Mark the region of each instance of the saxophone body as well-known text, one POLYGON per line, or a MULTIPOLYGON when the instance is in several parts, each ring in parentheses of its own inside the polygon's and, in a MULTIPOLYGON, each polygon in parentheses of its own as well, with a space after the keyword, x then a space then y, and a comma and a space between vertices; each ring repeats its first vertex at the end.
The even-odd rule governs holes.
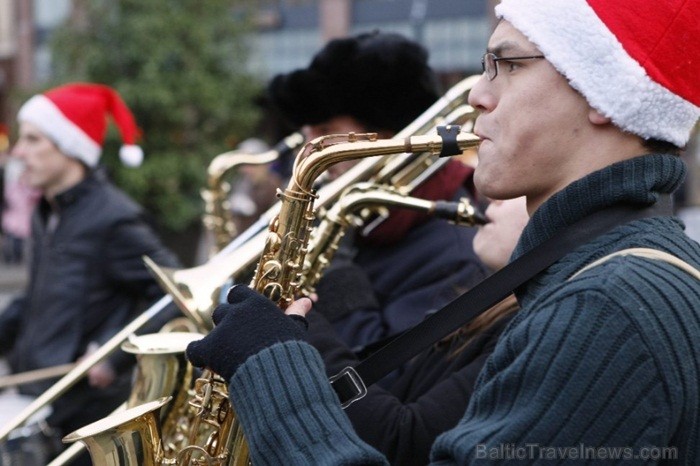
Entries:
MULTIPOLYGON (((186 426, 186 442, 169 455, 166 451, 167 438, 163 437, 159 411, 169 402, 170 397, 133 407, 126 411, 106 418, 70 434, 64 441, 82 441, 87 445, 95 465, 123 466, 176 464, 181 465, 250 465, 249 452, 242 428, 228 398, 228 389, 224 380, 206 369, 189 393, 186 426), (111 458, 110 462, 104 463, 104 456, 111 458)), ((287 307, 299 290, 303 265, 310 235, 315 199, 314 181, 331 165, 338 162, 382 155, 422 152, 445 156, 458 154, 467 148, 476 146, 480 141, 475 135, 460 132, 460 128, 454 125, 438 135, 409 137, 403 140, 378 140, 375 133, 324 136, 306 144, 296 159, 292 176, 285 191, 279 194, 282 204, 279 213, 270 223, 263 251, 259 259, 251 286, 268 297, 282 308, 287 307)))

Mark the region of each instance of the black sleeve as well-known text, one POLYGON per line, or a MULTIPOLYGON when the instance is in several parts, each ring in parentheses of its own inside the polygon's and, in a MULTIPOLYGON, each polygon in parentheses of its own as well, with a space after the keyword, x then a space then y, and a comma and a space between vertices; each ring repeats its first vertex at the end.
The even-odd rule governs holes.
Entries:
MULTIPOLYGON (((119 224, 114 230, 109 240, 106 244, 106 254, 109 274, 113 281, 125 290, 137 296, 148 306, 152 306, 163 296, 164 292, 148 270, 143 260, 143 256, 149 256, 155 263, 168 267, 179 267, 180 265, 174 254, 166 248, 162 244, 151 228, 144 222, 139 219, 134 219, 119 224)), ((136 333, 140 335, 157 332, 166 323, 175 318, 183 315, 174 304, 170 303, 136 333)), ((120 372, 130 367, 134 360, 133 356, 118 349, 108 360, 116 371, 120 372)), ((131 319, 136 318, 144 309, 139 305, 131 319)))
POLYGON ((328 376, 334 375, 342 369, 350 365, 356 365, 359 361, 355 355, 337 336, 332 326, 326 318, 314 309, 306 315, 309 325, 306 337, 307 342, 316 348, 323 358, 328 376))
POLYGON ((4 354, 13 347, 16 337, 19 333, 20 317, 25 304, 26 298, 22 296, 14 299, 10 303, 0 314, 0 354, 4 354))
POLYGON ((122 222, 115 228, 106 244, 106 257, 110 275, 113 280, 132 292, 149 301, 153 301, 159 298, 164 294, 160 287, 147 269, 143 260, 143 256, 149 256, 156 264, 168 267, 179 267, 180 265, 174 254, 164 247, 153 231, 142 220, 134 219, 134 220, 122 222))
MULTIPOLYGON (((375 385, 369 388, 366 396, 345 410, 359 436, 366 442, 386 455, 392 464, 413 465, 428 465, 430 448, 438 435, 456 426, 463 415, 470 400, 477 377, 493 348, 492 347, 468 364, 438 383, 431 389, 413 402, 405 403, 390 392, 375 385)), ((409 370, 400 377, 410 376, 413 372, 409 370)))

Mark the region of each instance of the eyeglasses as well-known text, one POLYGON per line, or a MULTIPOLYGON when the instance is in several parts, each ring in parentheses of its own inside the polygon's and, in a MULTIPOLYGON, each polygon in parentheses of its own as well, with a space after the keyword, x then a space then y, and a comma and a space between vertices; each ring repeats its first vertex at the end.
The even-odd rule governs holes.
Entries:
POLYGON ((506 61, 525 60, 546 58, 542 55, 512 57, 499 57, 494 53, 488 52, 483 55, 481 62, 483 72, 490 81, 494 80, 498 74, 498 61, 504 60, 506 61))

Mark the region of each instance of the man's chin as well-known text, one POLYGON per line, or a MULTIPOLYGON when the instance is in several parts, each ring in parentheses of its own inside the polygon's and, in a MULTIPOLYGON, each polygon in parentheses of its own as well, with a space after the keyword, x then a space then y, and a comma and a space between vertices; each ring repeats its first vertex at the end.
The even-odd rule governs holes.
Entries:
POLYGON ((480 194, 490 198, 494 199, 493 194, 497 193, 499 190, 494 182, 493 178, 487 173, 487 169, 480 163, 476 168, 474 174, 473 180, 476 188, 480 194))
POLYGON ((482 196, 492 200, 507 200, 516 198, 521 196, 521 194, 513 193, 509 186, 502 187, 498 186, 497 183, 490 182, 482 180, 481 183, 475 175, 474 180, 474 184, 480 196, 482 196))

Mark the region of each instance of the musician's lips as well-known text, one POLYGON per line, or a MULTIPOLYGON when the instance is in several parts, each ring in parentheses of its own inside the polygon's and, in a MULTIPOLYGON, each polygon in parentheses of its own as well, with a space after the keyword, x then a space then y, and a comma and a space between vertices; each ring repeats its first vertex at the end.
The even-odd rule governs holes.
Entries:
POLYGON ((478 130, 475 130, 474 133, 481 141, 480 142, 482 143, 487 140, 490 141, 490 138, 486 135, 485 135, 478 130))

